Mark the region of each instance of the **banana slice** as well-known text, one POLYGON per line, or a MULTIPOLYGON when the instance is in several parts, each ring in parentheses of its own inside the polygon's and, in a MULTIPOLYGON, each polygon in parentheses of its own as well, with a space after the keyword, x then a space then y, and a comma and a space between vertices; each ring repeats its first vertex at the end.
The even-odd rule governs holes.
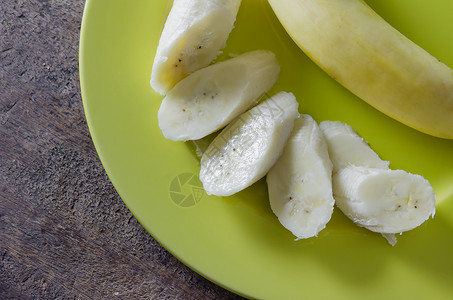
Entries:
POLYGON ((214 64, 193 73, 178 83, 165 97, 158 112, 159 126, 166 138, 177 141, 197 140, 225 126, 235 118, 253 105, 267 91, 272 87, 277 80, 280 68, 273 52, 262 50, 256 51, 248 52, 234 58, 214 64))
POLYGON ((435 195, 429 182, 421 176, 409 173, 402 170, 388 170, 355 166, 347 166, 333 176, 333 191, 337 206, 351 219, 357 224, 372 231, 382 233, 399 233, 410 230, 420 225, 435 213, 435 195))
POLYGON ((282 155, 271 169, 267 175, 267 180, 270 204, 273 211, 282 225, 290 231, 299 239, 307 238, 315 236, 324 228, 330 219, 333 212, 334 200, 332 193, 332 164, 329 158, 327 147, 323 134, 311 116, 302 114, 295 122, 294 128, 285 147, 282 155))
POLYGON ((377 154, 370 148, 367 142, 354 131, 349 125, 336 121, 324 121, 320 123, 320 127, 324 134, 327 142, 330 159, 332 160, 334 174, 343 168, 353 164, 353 165, 383 169, 389 169, 389 162, 381 160, 377 154))
POLYGON ((156 53, 152 69, 151 79, 150 83, 154 90, 162 94, 166 94, 176 83, 189 74, 201 68, 206 66, 220 53, 219 50, 224 47, 227 39, 233 27, 241 1, 239 0, 174 0, 172 8, 167 18, 159 43, 156 53))
POLYGON ((229 124, 213 141, 203 155, 201 161, 200 179, 207 193, 222 196, 228 196, 240 191, 253 184, 266 174, 281 154, 287 140, 294 125, 294 121, 299 115, 297 101, 292 93, 280 92, 239 116, 236 120, 229 124))

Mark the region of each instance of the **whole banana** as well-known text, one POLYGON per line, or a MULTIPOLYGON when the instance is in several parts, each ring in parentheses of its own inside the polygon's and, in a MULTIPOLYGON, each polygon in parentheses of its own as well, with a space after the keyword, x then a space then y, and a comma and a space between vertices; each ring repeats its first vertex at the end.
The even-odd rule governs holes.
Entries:
POLYGON ((390 25, 361 0, 268 0, 280 21, 293 39, 304 52, 327 73, 345 87, 372 106, 391 117, 424 133, 443 138, 453 139, 453 70, 451 69, 400 33, 390 25))

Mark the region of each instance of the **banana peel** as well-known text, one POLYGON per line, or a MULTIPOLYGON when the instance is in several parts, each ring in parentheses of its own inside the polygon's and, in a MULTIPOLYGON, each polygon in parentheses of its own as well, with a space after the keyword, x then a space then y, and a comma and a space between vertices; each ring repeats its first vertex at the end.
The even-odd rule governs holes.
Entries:
POLYGON ((361 99, 385 114, 421 132, 442 138, 453 139, 453 70, 444 64, 407 38, 390 25, 361 0, 269 0, 270 5, 286 30, 299 47, 319 66, 333 78, 361 99))

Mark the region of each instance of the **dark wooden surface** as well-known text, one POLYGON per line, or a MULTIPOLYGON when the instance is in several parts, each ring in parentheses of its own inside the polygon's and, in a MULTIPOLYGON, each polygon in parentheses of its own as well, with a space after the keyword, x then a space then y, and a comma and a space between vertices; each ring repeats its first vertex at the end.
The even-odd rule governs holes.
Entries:
POLYGON ((238 299, 241 298, 219 287, 187 268, 164 249, 145 231, 128 210, 112 186, 100 163, 91 140, 84 115, 79 87, 78 60, 78 40, 84 0, 1 0, 0 5, 0 299, 238 299))

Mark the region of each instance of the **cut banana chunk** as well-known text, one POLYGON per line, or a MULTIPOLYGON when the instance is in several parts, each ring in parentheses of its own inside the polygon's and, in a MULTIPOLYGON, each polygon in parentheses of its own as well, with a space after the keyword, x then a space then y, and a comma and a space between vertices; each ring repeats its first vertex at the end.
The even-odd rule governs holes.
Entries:
POLYGON ((311 116, 302 114, 295 122, 294 128, 285 147, 282 155, 271 169, 267 175, 267 180, 270 204, 273 211, 282 225, 290 231, 299 239, 307 238, 315 236, 324 228, 330 219, 333 212, 334 200, 332 193, 332 164, 329 158, 327 147, 323 134, 311 116))
POLYGON ((254 105, 261 96, 272 87, 277 80, 280 68, 273 52, 262 50, 256 51, 248 52, 234 58, 214 64, 193 73, 178 83, 165 97, 158 112, 159 126, 166 138, 177 141, 197 140, 225 126, 236 117, 254 105))
POLYGON ((189 74, 208 65, 218 55, 221 48, 225 47, 226 41, 233 27, 241 1, 239 0, 174 0, 172 8, 167 18, 159 43, 156 53, 153 65, 150 83, 154 90, 162 94, 166 94, 176 83, 189 74))
POLYGON ((353 165, 383 169, 389 169, 389 162, 381 160, 377 154, 371 149, 366 141, 356 133, 357 132, 348 125, 337 121, 324 121, 320 123, 320 127, 324 134, 327 142, 330 159, 332 160, 334 174, 341 169, 350 165, 353 165))
POLYGON ((337 206, 355 223, 372 231, 383 233, 399 233, 410 230, 420 225, 435 213, 435 195, 429 182, 421 176, 408 173, 402 170, 387 170, 354 166, 349 166, 339 171, 333 178, 333 191, 337 206))
POLYGON ((298 109, 298 104, 293 94, 284 92, 280 92, 239 116, 236 120, 231 123, 215 138, 203 155, 201 161, 200 179, 207 193, 222 196, 228 196, 240 191, 256 182, 266 174, 281 154, 287 140, 294 125, 294 120, 299 116, 298 109))

